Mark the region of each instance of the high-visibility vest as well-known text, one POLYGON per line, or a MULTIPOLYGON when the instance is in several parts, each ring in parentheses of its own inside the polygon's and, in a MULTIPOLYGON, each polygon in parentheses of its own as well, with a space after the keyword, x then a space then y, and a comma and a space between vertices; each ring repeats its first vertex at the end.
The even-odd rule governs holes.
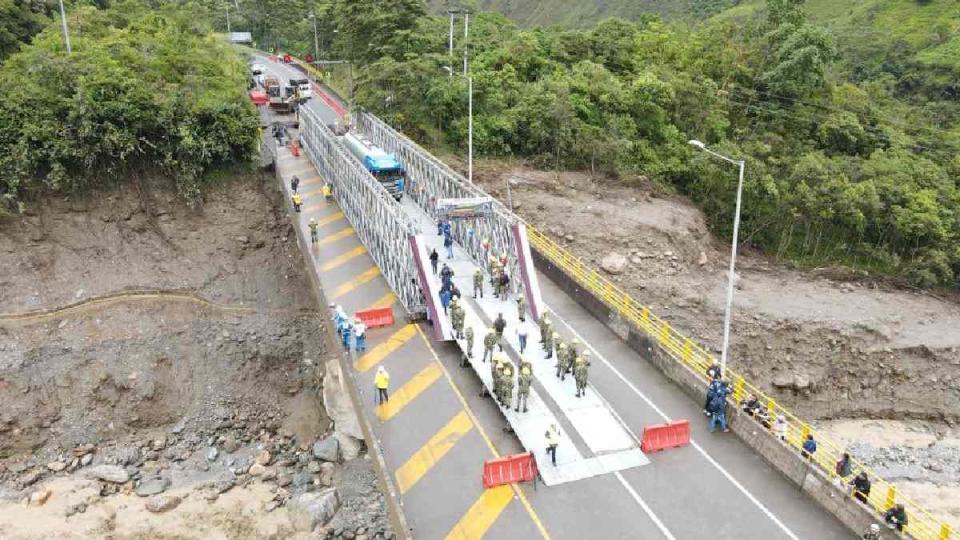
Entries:
POLYGON ((375 386, 379 389, 387 389, 389 385, 389 375, 384 372, 378 372, 375 377, 375 386))

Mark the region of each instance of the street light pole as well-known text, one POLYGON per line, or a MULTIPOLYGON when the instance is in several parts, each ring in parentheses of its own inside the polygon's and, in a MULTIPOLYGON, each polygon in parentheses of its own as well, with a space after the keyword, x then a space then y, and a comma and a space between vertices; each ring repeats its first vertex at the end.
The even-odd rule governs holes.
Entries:
POLYGON ((229 4, 226 4, 225 10, 226 12, 226 17, 227 33, 230 34, 231 32, 230 18, 229 11, 229 4))
POLYGON ((311 16, 310 16, 313 21, 314 39, 315 50, 314 55, 314 60, 317 61, 320 59, 319 52, 318 38, 317 21, 315 13, 311 11, 311 16))
POLYGON ((468 76, 468 159, 468 181, 473 184, 473 85, 472 76, 468 76))
POLYGON ((728 356, 730 328, 731 322, 735 280, 735 271, 742 200, 742 191, 744 178, 745 160, 735 160, 708 149, 705 144, 697 140, 691 140, 687 142, 713 156, 738 166, 739 170, 739 176, 737 188, 733 234, 729 267, 724 320, 723 341, 721 356, 721 373, 725 375, 728 356))
MULTIPOLYGON (((453 34, 454 26, 454 10, 449 10, 449 35, 448 56, 450 61, 452 67, 453 50, 454 42, 453 34)), ((453 77, 453 71, 451 68, 450 72, 450 76, 453 77)))
POLYGON ((72 53, 72 49, 69 37, 68 28, 65 14, 65 10, 63 0, 59 0, 59 8, 61 16, 61 21, 62 31, 64 39, 66 49, 68 54, 72 53))
POLYGON ((463 75, 467 77, 468 64, 467 41, 468 37, 469 25, 469 11, 464 11, 464 45, 463 68, 463 75))

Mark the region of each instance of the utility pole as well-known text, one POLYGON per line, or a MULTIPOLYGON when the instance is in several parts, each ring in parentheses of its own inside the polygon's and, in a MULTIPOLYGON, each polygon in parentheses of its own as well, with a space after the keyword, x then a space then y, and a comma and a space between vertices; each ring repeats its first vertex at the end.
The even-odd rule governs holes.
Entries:
MULTIPOLYGON (((450 61, 452 67, 453 50, 454 44, 453 32, 454 28, 454 16, 456 11, 452 9, 448 9, 449 17, 449 23, 448 56, 450 61)), ((453 74, 452 68, 450 71, 450 75, 452 78, 453 74)))
POLYGON ((311 11, 310 17, 313 21, 314 39, 315 50, 314 55, 314 62, 318 61, 320 58, 319 53, 318 38, 317 21, 315 13, 311 11))
POLYGON ((468 84, 468 181, 473 184, 473 85, 472 76, 467 76, 468 84))
POLYGON ((227 33, 230 34, 231 32, 230 18, 229 11, 229 3, 227 3, 225 8, 226 12, 226 17, 227 33))
POLYGON ((468 37, 469 21, 469 11, 464 11, 464 46, 463 69, 463 75, 467 77, 468 63, 467 50, 468 46, 467 41, 468 37))
POLYGON ((64 39, 66 49, 68 54, 72 53, 72 49, 69 37, 68 28, 65 14, 65 10, 63 0, 59 0, 59 7, 61 18, 62 31, 64 39))

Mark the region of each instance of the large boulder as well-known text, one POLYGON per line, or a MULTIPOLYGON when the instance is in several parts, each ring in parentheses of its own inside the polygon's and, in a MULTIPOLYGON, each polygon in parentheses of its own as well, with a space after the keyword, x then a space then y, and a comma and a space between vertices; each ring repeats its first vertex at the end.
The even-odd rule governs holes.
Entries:
POLYGON ((166 490, 170 485, 170 481, 168 478, 159 476, 154 476, 141 480, 136 489, 137 496, 146 497, 160 494, 166 490))
POLYGON ((327 413, 333 421, 335 430, 335 436, 338 440, 340 445, 340 454, 344 460, 350 460, 356 458, 362 449, 364 436, 359 423, 358 417, 345 385, 338 360, 334 358, 326 361, 323 383, 323 402, 327 413))
POLYGON ((145 504, 145 508, 149 511, 155 513, 160 513, 168 511, 174 508, 180 504, 182 498, 175 496, 168 496, 160 495, 149 498, 145 504))
POLYGON ((616 252, 611 252, 601 260, 600 267, 606 272, 613 275, 622 274, 626 268, 628 261, 625 256, 616 252))
POLYGON ((130 479, 129 475, 126 470, 122 467, 114 465, 100 465, 86 470, 87 477, 107 482, 120 484, 125 483, 130 479))
POLYGON ((317 441, 313 444, 312 452, 314 457, 323 461, 332 462, 337 462, 339 458, 339 442, 335 436, 329 436, 325 438, 317 441))
POLYGON ((324 526, 332 519, 341 506, 338 492, 336 488, 329 488, 318 492, 307 492, 293 498, 287 505, 289 517, 292 525, 297 531, 308 532, 319 526, 324 526))

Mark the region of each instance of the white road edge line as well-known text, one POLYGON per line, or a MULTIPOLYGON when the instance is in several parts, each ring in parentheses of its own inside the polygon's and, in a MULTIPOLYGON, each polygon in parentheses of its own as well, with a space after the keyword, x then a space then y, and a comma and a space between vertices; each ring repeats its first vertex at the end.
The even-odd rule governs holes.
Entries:
MULTIPOLYGON (((770 519, 792 540, 799 540, 798 536, 791 530, 738 481, 722 466, 714 459, 695 441, 691 438, 691 445, 715 468, 770 519)), ((582 343, 588 346, 596 358, 600 359, 614 374, 661 417, 665 421, 669 422, 670 418, 649 398, 630 381, 582 336, 553 309, 549 309, 552 315, 564 325, 582 343)), ((636 494, 618 472, 617 476, 632 495, 636 494)), ((635 500, 652 516, 654 515, 636 495, 635 500)))
POLYGON ((631 496, 641 507, 648 516, 660 530, 667 539, 672 540, 677 540, 674 536, 646 503, 633 488, 624 478, 619 471, 614 473, 616 477, 631 496))

